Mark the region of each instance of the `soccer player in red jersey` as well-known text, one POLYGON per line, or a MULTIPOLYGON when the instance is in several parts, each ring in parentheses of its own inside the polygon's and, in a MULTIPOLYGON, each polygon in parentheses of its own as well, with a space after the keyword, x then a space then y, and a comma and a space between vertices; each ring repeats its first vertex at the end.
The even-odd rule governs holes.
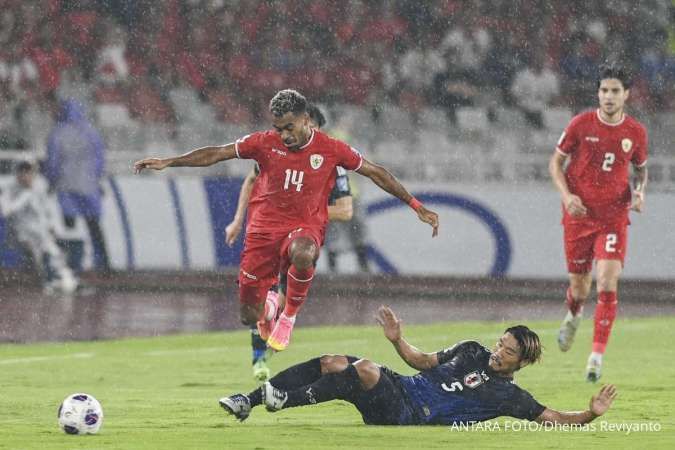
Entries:
MULTIPOLYGON (((266 363, 270 352, 267 352, 267 340, 276 320, 277 312, 281 312, 285 303, 285 295, 287 280, 286 274, 281 274, 279 283, 274 285, 267 295, 266 301, 272 304, 264 308, 270 315, 269 320, 259 320, 256 325, 251 326, 251 340, 253 356, 252 361, 254 378, 260 382, 265 382, 269 377, 270 371, 266 363)), ((259 174, 259 169, 256 164, 247 175, 242 183, 235 215, 231 223, 225 229, 226 245, 233 246, 243 228, 247 209, 250 198, 260 192, 259 186, 256 182, 259 174)), ((353 214, 353 206, 349 180, 346 172, 342 167, 337 167, 336 181, 329 197, 328 214, 328 221, 347 221, 351 219, 353 214)), ((319 130, 326 124, 326 118, 316 105, 308 105, 307 110, 310 121, 310 127, 319 130)))
POLYGON ((583 306, 590 293, 592 281, 591 273, 593 260, 596 260, 596 283, 598 298, 595 314, 593 345, 587 366, 587 380, 595 383, 601 376, 602 359, 616 314, 618 280, 622 270, 627 246, 627 226, 629 222, 629 209, 642 213, 647 179, 647 133, 644 126, 624 112, 624 105, 629 95, 630 81, 624 69, 614 65, 604 65, 599 68, 598 85, 599 108, 574 117, 563 133, 549 164, 549 170, 555 186, 560 193, 563 205, 564 244, 570 283, 566 296, 568 312, 562 323, 558 338, 561 351, 569 351, 581 319, 583 306), (634 175, 632 194, 629 179, 629 168, 632 164, 634 175))
POLYGON ((337 165, 370 178, 378 186, 412 207, 420 220, 433 227, 432 237, 438 233, 438 215, 427 209, 416 199, 385 169, 363 158, 360 153, 348 145, 310 127, 306 98, 296 91, 287 89, 277 93, 270 102, 274 130, 253 133, 226 145, 199 148, 180 156, 168 158, 148 158, 135 162, 134 167, 137 174, 144 169, 162 170, 167 167, 192 166, 209 166, 221 161, 237 158, 256 160, 260 170, 259 180, 261 192, 249 200, 250 220, 240 263, 239 282, 240 316, 244 325, 252 325, 262 318, 271 318, 265 301, 269 288, 277 279, 279 273, 287 273, 288 278, 285 307, 268 339, 268 346, 277 351, 285 350, 289 342, 296 315, 305 301, 314 273, 314 262, 318 258, 327 222, 328 197, 335 181, 337 165))

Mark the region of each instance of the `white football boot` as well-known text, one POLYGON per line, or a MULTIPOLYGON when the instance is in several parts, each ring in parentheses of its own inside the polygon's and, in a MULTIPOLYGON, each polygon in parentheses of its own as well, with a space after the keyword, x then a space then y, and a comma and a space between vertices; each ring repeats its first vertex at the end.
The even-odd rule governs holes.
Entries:
POLYGON ((273 386, 270 382, 265 382, 262 388, 263 398, 263 402, 265 403, 267 411, 273 412, 281 410, 284 406, 288 398, 287 392, 279 389, 273 386))
POLYGON ((241 394, 236 394, 229 397, 224 397, 219 400, 220 406, 228 413, 235 416, 238 420, 242 422, 248 418, 252 409, 249 398, 245 395, 241 394))
POLYGON ((598 353, 592 352, 588 359, 586 370, 586 380, 589 382, 594 383, 598 381, 601 377, 602 358, 602 354, 598 353))

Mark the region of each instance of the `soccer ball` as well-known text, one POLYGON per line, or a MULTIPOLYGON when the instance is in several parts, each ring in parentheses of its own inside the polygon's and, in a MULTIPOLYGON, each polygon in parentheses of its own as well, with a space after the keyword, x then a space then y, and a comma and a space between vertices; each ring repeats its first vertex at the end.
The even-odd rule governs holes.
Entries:
POLYGON ((101 405, 93 396, 83 393, 77 393, 69 396, 63 401, 58 410, 58 422, 61 429, 68 434, 94 434, 98 432, 103 422, 103 413, 101 405))

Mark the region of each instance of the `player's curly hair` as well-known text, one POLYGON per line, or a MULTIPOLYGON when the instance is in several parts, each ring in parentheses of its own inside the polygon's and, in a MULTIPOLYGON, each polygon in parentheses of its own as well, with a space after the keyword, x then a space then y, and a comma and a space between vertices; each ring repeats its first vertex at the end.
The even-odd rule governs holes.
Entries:
POLYGON ((276 93, 270 102, 269 107, 270 112, 276 117, 281 117, 290 111, 295 115, 303 113, 307 111, 307 100, 302 94, 292 89, 285 89, 276 93))
POLYGON ((617 63, 609 62, 599 65, 597 76, 597 87, 599 88, 602 80, 609 79, 618 79, 622 84, 624 89, 629 89, 632 84, 632 79, 627 69, 617 63))
POLYGON ((537 362, 541 359, 542 348, 540 340, 537 334, 526 326, 522 325, 518 325, 506 329, 504 333, 510 333, 518 342, 520 349, 520 360, 530 364, 537 362))

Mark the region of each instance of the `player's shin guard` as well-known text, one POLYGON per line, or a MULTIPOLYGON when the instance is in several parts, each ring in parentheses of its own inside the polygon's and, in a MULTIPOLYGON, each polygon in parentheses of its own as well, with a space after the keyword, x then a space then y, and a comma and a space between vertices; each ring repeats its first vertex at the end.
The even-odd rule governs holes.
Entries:
POLYGON ((294 317, 298 312, 306 299, 314 274, 315 269, 313 267, 303 270, 298 269, 292 264, 288 271, 286 299, 286 304, 284 310, 284 314, 290 318, 294 317))
POLYGON ((605 352, 606 347, 611 331, 614 320, 616 316, 617 300, 617 296, 616 292, 599 292, 598 296, 598 300, 595 312, 594 327, 594 334, 592 351, 601 354, 605 352))
POLYGON ((279 294, 275 291, 268 291, 265 303, 262 320, 269 321, 276 319, 278 315, 279 311, 278 298, 279 294))
MULTIPOLYGON (((321 357, 318 357, 290 367, 280 372, 269 380, 272 385, 279 389, 289 391, 307 385, 312 384, 323 376, 322 370, 321 357)), ((359 359, 358 357, 346 355, 345 357, 349 366, 359 359)))
POLYGON ((321 368, 321 358, 315 358, 304 362, 297 364, 282 371, 270 379, 270 383, 277 388, 285 390, 292 390, 312 383, 322 377, 321 368))
POLYGON ((566 292, 566 305, 571 314, 575 316, 579 315, 583 310, 583 306, 584 302, 578 299, 575 299, 572 295, 571 289, 569 287, 566 292))
POLYGON ((320 403, 336 399, 348 400, 353 397, 356 391, 361 389, 360 379, 356 367, 350 363, 344 371, 324 375, 313 383, 288 392, 288 398, 284 405, 284 408, 320 403))

